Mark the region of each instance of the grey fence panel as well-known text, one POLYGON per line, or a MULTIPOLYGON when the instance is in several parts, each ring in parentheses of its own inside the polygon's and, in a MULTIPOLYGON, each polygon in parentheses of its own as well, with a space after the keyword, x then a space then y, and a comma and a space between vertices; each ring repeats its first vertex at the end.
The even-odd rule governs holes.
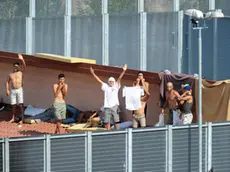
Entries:
MULTIPOLYGON (((195 172, 199 171, 198 166, 199 168, 199 139, 198 128, 190 128, 186 129, 173 129, 173 147, 172 151, 173 158, 172 156, 173 161, 172 162, 173 168, 173 172, 195 172)), ((203 129, 203 154, 202 152, 203 160, 202 164, 203 166, 203 171, 205 171, 205 147, 206 131, 207 130, 203 129)))
POLYGON ((165 172, 166 164, 166 131, 153 131, 149 132, 143 131, 144 132, 133 133, 133 172, 165 172))
POLYGON ((100 135, 92 136, 92 171, 95 172, 125 172, 126 166, 126 135, 124 134, 113 134, 111 135, 100 135))
POLYGON ((10 172, 39 172, 44 171, 44 146, 44 141, 42 140, 38 140, 34 141, 26 141, 10 142, 9 145, 9 153, 10 161, 9 159, 10 167, 10 172))
POLYGON ((213 126, 212 129, 212 165, 215 172, 229 172, 230 168, 230 162, 229 164, 230 158, 230 151, 229 147, 230 141, 230 126, 213 126))
MULTIPOLYGON (((179 0, 180 2, 180 10, 193 9, 197 9, 205 12, 209 11, 209 0, 179 0)), ((220 0, 216 0, 218 1, 220 0)))
POLYGON ((171 0, 144 0, 145 4, 144 3, 145 7, 145 11, 148 12, 171 12, 173 9, 173 1, 171 0))
POLYGON ((0 172, 3 172, 3 143, 0 143, 0 172))
POLYGON ((170 12, 166 13, 148 13, 147 16, 147 70, 152 71, 161 71, 166 69, 177 72, 178 70, 178 53, 177 49, 178 45, 177 44, 178 40, 177 31, 177 18, 178 13, 170 12))
POLYGON ((218 46, 217 58, 218 58, 216 66, 218 74, 217 72, 217 74, 218 80, 229 79, 230 77, 230 72, 229 68, 230 60, 229 55, 230 57, 230 35, 228 34, 230 29, 230 18, 225 18, 223 19, 218 19, 218 34, 217 32, 218 37, 217 48, 218 46))
POLYGON ((39 17, 47 17, 56 16, 54 17, 60 16, 64 16, 65 12, 65 0, 35 0, 36 6, 35 4, 36 8, 36 16, 39 17))
POLYGON ((81 172, 85 171, 85 137, 76 137, 72 138, 54 139, 51 139, 51 171, 54 172, 81 172))
POLYGON ((60 55, 64 55, 64 18, 34 18, 33 21, 34 43, 33 41, 34 51, 34 53, 48 53, 60 55))
POLYGON ((28 17, 29 15, 29 0, 4 0, 6 1, 1 1, 0 8, 0 18, 3 19, 11 19, 21 17, 28 17))
POLYGON ((111 14, 116 14, 114 13, 118 14, 119 12, 119 14, 124 13, 130 13, 137 12, 138 10, 138 0, 108 0, 108 12, 111 14))
POLYGON ((110 15, 109 18, 109 65, 118 66, 123 66, 124 64, 128 64, 128 67, 134 69, 139 69, 140 67, 140 15, 138 14, 132 14, 128 15, 110 15))
POLYGON ((1 39, 0 44, 0 49, 1 51, 18 52, 25 53, 26 51, 26 20, 24 19, 13 19, 9 20, 0 20, 0 35, 1 39))
POLYGON ((102 64, 102 16, 72 16, 71 22, 72 20, 71 26, 72 30, 71 31, 71 43, 72 41, 71 47, 72 55, 73 57, 93 59, 97 61, 97 64, 102 64))
POLYGON ((72 0, 72 6, 71 4, 72 10, 72 15, 83 16, 97 15, 101 15, 102 9, 102 0, 72 0))

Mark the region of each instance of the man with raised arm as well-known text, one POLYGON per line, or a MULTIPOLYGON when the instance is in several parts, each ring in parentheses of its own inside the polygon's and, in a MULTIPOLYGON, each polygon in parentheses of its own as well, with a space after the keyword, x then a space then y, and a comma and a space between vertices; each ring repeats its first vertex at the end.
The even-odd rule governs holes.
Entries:
POLYGON ((118 127, 117 123, 119 122, 118 106, 119 106, 118 92, 121 86, 121 80, 124 75, 126 70, 127 70, 127 65, 125 64, 123 68, 123 70, 116 82, 115 77, 110 77, 108 80, 108 84, 103 82, 94 72, 93 68, 91 67, 90 66, 90 71, 91 73, 98 82, 99 83, 101 84, 101 88, 103 92, 104 91, 104 121, 107 130, 110 130, 111 125, 110 124, 111 118, 114 122, 114 127, 117 131, 118 127))
POLYGON ((15 121, 16 105, 18 104, 20 107, 20 111, 21 115, 20 120, 20 124, 22 124, 24 119, 24 104, 23 106, 24 101, 23 84, 23 73, 25 69, 26 65, 26 64, 21 54, 18 54, 18 58, 20 59, 22 64, 15 62, 13 65, 13 72, 10 74, 9 74, 5 84, 6 90, 6 95, 9 96, 10 96, 10 100, 12 107, 12 117, 10 121, 10 122, 14 122, 15 121))
POLYGON ((53 105, 54 109, 54 113, 56 118, 56 128, 55 133, 59 133, 60 135, 60 131, 62 120, 66 118, 66 108, 65 97, 67 96, 68 90, 68 86, 65 82, 65 75, 63 74, 59 74, 58 77, 58 83, 57 83, 53 85, 54 101, 53 105))
POLYGON ((141 87, 139 88, 143 89, 144 94, 140 97, 141 101, 141 108, 134 111, 133 116, 133 128, 138 128, 138 125, 139 123, 142 128, 146 127, 146 111, 145 113, 146 104, 150 96, 149 89, 149 84, 147 83, 145 83, 145 81, 143 77, 143 74, 141 73, 139 73, 138 77, 136 81, 136 82, 133 83, 133 86, 137 87, 141 87))

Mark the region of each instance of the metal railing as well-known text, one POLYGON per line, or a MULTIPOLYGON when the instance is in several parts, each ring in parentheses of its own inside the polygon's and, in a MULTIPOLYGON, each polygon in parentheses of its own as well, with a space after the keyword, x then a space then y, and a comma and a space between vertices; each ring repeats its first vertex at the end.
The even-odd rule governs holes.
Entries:
MULTIPOLYGON (((47 135, 36 137, 14 138, 8 138, 0 140, 2 154, 0 157, 2 164, 0 162, 0 171, 7 172, 28 172, 33 171, 38 172, 42 171, 47 172, 96 172, 157 172, 186 172, 184 171, 194 172, 198 171, 198 128, 196 124, 189 126, 168 126, 157 128, 135 129, 130 129, 118 131, 91 132, 61 135, 47 135)), ((205 123, 203 127, 203 171, 208 172, 213 167, 215 171, 228 172, 230 168, 229 160, 230 158, 230 151, 229 147, 230 141, 230 123, 205 123)))

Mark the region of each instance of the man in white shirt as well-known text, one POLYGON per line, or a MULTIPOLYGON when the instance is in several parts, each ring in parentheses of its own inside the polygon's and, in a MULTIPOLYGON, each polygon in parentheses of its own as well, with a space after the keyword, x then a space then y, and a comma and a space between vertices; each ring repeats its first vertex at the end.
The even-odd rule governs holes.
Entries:
POLYGON ((114 128, 117 129, 118 129, 118 125, 117 124, 119 121, 118 107, 119 105, 118 92, 120 88, 121 85, 120 85, 122 77, 124 76, 125 72, 127 69, 127 65, 124 65, 123 70, 116 82, 115 77, 110 77, 108 80, 108 84, 103 82, 94 72, 93 68, 91 67, 90 66, 90 71, 91 73, 94 77, 101 85, 102 92, 103 90, 104 92, 104 115, 105 117, 104 122, 106 125, 106 129, 109 130, 110 130, 111 125, 110 124, 111 118, 114 122, 114 128))

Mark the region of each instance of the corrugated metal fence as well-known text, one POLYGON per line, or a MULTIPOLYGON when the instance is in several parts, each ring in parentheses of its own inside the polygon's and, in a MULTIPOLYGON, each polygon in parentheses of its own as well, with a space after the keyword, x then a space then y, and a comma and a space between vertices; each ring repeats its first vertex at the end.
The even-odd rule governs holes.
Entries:
MULTIPOLYGON (((129 129, 122 131, 98 132, 91 132, 67 135, 47 135, 38 137, 16 138, 4 139, 1 141, 2 147, 0 147, 2 154, 0 154, 0 171, 7 172, 39 172, 43 171, 48 172, 134 172, 198 172, 198 128, 196 124, 191 126, 169 126, 161 128, 150 128, 133 130, 129 129)), ((230 123, 208 123, 203 125, 203 172, 209 172, 212 166, 215 172, 229 172, 230 166, 229 162, 230 156, 229 144, 230 136, 230 123)))

